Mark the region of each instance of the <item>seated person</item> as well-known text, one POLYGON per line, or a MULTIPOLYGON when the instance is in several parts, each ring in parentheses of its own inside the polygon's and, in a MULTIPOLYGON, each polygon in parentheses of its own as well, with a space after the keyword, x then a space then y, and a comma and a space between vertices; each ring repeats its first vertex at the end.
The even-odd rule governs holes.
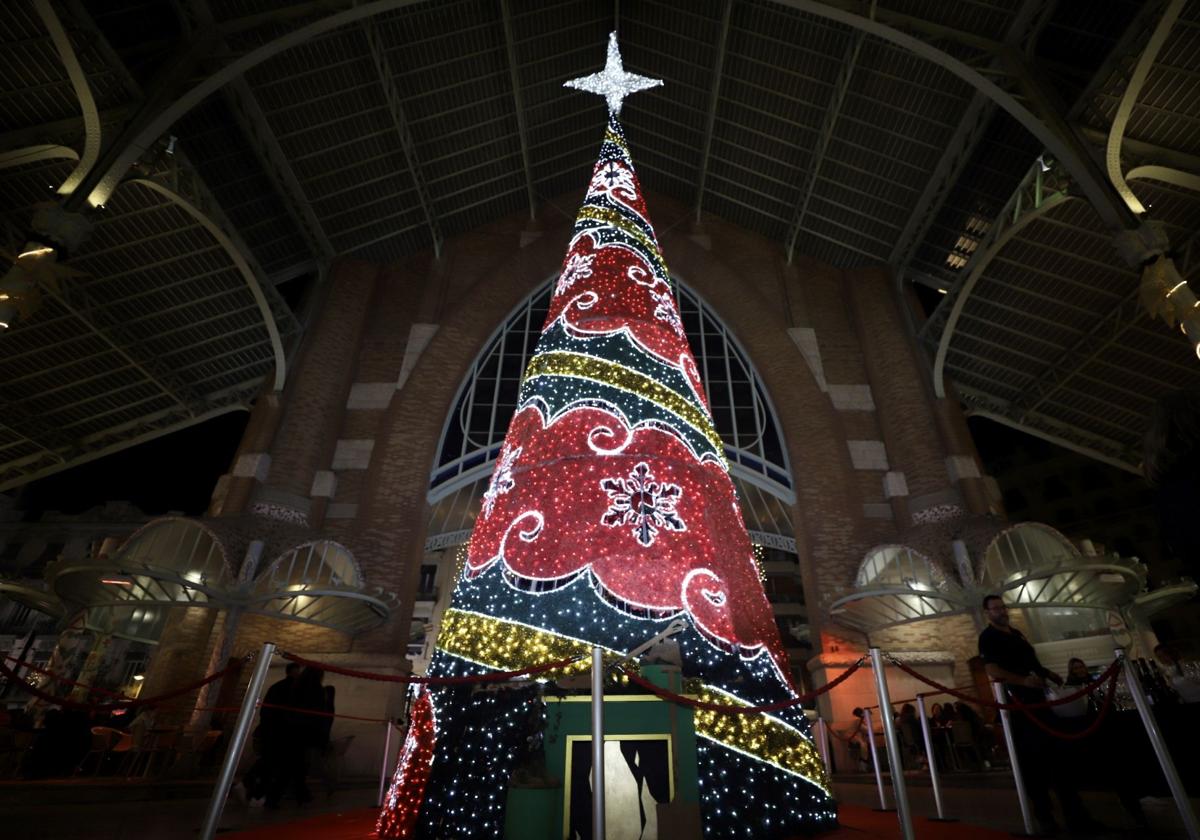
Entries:
POLYGON ((1174 647, 1165 643, 1160 643, 1154 649, 1154 654, 1162 669, 1164 677, 1179 696, 1182 703, 1193 703, 1200 702, 1200 664, 1192 659, 1182 657, 1174 647))

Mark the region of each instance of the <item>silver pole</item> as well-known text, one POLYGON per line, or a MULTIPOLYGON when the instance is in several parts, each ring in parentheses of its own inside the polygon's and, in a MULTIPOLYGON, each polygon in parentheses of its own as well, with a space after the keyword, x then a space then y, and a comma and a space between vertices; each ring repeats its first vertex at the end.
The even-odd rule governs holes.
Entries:
MULTIPOLYGON (((1142 722, 1167 782, 1188 835, 1193 840, 1200 838, 1200 827, 1165 741, 1138 677, 1125 663, 1125 681, 1133 698, 1142 722)), ((1121 648, 1117 648, 1117 656, 1125 661, 1125 651, 1121 648)))
POLYGON ((916 698, 918 713, 920 719, 928 766, 938 820, 945 820, 940 778, 929 722, 927 715, 924 697, 918 694, 916 698))
POLYGON ((599 646, 593 646, 592 658, 592 753, 593 773, 592 777, 593 801, 592 835, 595 840, 602 840, 606 837, 605 824, 604 771, 604 759, 603 684, 604 672, 602 655, 604 650, 599 646))
MULTIPOLYGON (((1026 834, 1031 836, 1035 833, 1032 816, 1013 734, 1009 711, 1001 708, 999 712, 1013 775, 1026 834)), ((997 681, 992 683, 995 700, 1002 704, 1007 702, 1007 693, 1002 682, 997 681)))
POLYGON ((894 796, 898 816, 904 840, 914 840, 915 837, 907 794, 898 735, 893 715, 880 649, 875 646, 869 649, 875 679, 880 711, 886 742, 894 796))
POLYGON ((226 752, 200 835, 201 840, 214 840, 238 764, 242 755, 275 648, 273 643, 268 642, 263 644, 242 703, 229 746, 226 752))
POLYGON ((832 775, 829 763, 829 748, 826 725, 823 719, 818 717, 815 723, 815 731, 816 745, 818 752, 827 774, 832 775))
POLYGON ((880 811, 892 810, 887 805, 885 791, 876 747, 871 713, 869 709, 864 709, 864 719, 870 754, 876 780, 880 802, 880 811))
POLYGON ((389 766, 390 748, 394 723, 390 719, 385 722, 385 738, 383 754, 381 766, 376 808, 382 808, 388 775, 389 766))

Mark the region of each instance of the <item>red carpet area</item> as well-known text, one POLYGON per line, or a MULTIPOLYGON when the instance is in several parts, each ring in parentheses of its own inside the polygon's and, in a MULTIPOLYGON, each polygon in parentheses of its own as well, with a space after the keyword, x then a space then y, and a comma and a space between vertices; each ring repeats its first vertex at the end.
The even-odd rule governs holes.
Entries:
MULTIPOLYGON (((374 836, 374 822, 378 813, 376 809, 362 809, 343 813, 329 814, 248 831, 230 833, 223 836, 240 840, 371 840, 374 836)), ((839 807, 839 816, 842 826, 837 831, 821 835, 822 840, 889 840, 901 837, 896 814, 875 811, 866 808, 844 805, 839 807)), ((1011 835, 1005 832, 961 823, 934 822, 917 816, 914 826, 917 834, 924 840, 955 840, 967 837, 980 840, 1011 840, 1011 835)))

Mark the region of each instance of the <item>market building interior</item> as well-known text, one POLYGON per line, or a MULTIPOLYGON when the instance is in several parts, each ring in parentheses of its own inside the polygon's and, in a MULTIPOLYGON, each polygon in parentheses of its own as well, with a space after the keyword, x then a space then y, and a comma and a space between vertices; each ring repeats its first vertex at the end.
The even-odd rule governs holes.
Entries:
MULTIPOLYGON (((0 11, 0 654, 22 679, 82 703, 101 693, 151 697, 233 666, 226 676, 158 710, 157 725, 177 733, 135 767, 137 778, 157 777, 187 754, 189 777, 212 778, 262 643, 332 666, 393 676, 425 673, 542 326, 604 125, 600 100, 562 88, 562 81, 595 71, 607 33, 618 29, 626 68, 666 82, 629 99, 621 118, 796 687, 817 690, 876 645, 942 683, 991 696, 977 646, 984 595, 1000 594, 1046 666, 1063 673, 1073 657, 1102 672, 1118 643, 1148 662, 1160 642, 1200 656, 1200 619, 1186 511, 1146 480, 1144 442, 1157 403, 1200 387, 1200 1, 973 0, 968 3, 832 0, 322 2, 271 0, 16 0, 0 11)), ((329 675, 342 714, 373 720, 405 717, 405 685, 329 675)), ((333 724, 341 779, 378 779, 384 729, 350 718, 333 724)), ((836 730, 878 700, 866 668, 811 707, 836 730)), ((0 777, 21 780, 27 740, 0 734, 0 777)), ((47 704, 0 677, 0 707, 40 715, 47 704)), ((891 697, 911 698, 925 687, 888 667, 891 697)), ((66 768, 66 777, 102 777, 96 760, 66 768)))

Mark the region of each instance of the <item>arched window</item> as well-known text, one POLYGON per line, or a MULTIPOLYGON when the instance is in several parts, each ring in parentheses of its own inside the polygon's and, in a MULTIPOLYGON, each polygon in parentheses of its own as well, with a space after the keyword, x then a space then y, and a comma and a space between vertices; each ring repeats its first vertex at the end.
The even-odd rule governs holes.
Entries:
POLYGON ((899 545, 882 545, 874 548, 866 554, 856 577, 855 586, 860 588, 902 586, 920 590, 945 589, 948 582, 946 575, 926 556, 910 547, 899 545))
MULTIPOLYGON (((724 324, 701 298, 676 279, 675 292, 681 318, 704 383, 715 426, 721 437, 753 543, 796 553, 790 506, 795 503, 791 474, 774 410, 750 359, 724 324)), ((428 500, 433 508, 426 549, 430 551, 466 543, 515 407, 521 377, 534 351, 548 311, 553 277, 531 294, 506 319, 485 344, 462 384, 443 429, 436 465, 431 476, 428 500)))
POLYGON ((905 545, 885 544, 869 550, 860 565, 853 589, 830 605, 830 614, 841 624, 865 632, 873 632, 889 627, 961 613, 967 608, 967 599, 961 586, 951 580, 933 559, 905 545))

